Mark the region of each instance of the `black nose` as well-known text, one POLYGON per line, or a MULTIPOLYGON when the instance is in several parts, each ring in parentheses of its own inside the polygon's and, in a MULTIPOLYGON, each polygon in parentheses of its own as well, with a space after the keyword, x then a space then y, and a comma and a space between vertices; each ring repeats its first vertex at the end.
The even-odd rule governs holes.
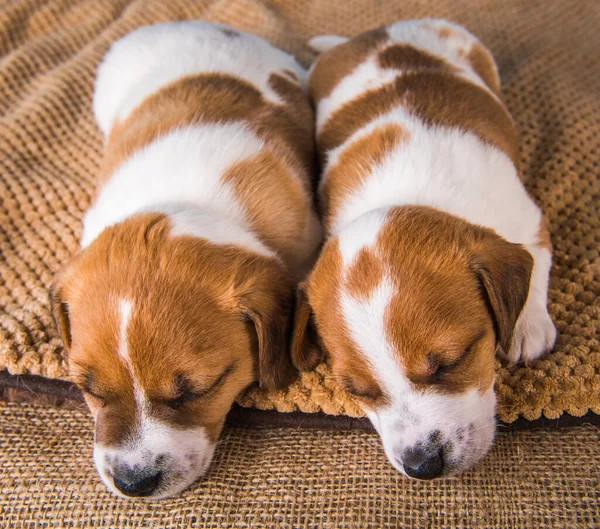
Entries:
POLYGON ((159 484, 162 477, 162 472, 159 471, 158 473, 149 475, 132 472, 127 472, 119 476, 114 476, 114 484, 123 494, 134 497, 150 496, 155 491, 159 484))
POLYGON ((410 448, 405 451, 402 456, 403 467, 408 476, 419 479, 432 479, 441 475, 444 467, 444 460, 441 448, 433 453, 417 447, 418 448, 410 448))

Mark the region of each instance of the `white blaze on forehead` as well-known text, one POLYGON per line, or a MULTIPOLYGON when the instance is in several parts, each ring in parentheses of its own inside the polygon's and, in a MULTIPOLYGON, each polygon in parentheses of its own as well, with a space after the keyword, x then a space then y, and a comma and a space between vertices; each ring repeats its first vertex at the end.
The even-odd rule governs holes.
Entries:
POLYGON ((133 305, 131 301, 124 299, 120 299, 118 304, 120 321, 120 328, 118 350, 119 356, 123 359, 130 370, 131 370, 131 362, 129 356, 127 337, 127 328, 131 315, 133 305))
POLYGON ((356 345, 359 352, 373 369, 376 378, 387 391, 393 390, 392 395, 396 393, 402 393, 409 390, 409 384, 402 372, 393 348, 388 340, 385 328, 386 320, 386 311, 395 289, 394 285, 389 277, 385 276, 366 300, 355 298, 342 289, 341 300, 342 311, 352 340, 356 345))
POLYGON ((130 356, 127 335, 128 326, 131 318, 133 307, 133 303, 129 300, 123 299, 119 299, 118 305, 120 322, 120 327, 118 349, 118 353, 131 377, 134 390, 134 396, 139 410, 141 411, 144 406, 145 396, 139 380, 136 376, 133 364, 130 356))

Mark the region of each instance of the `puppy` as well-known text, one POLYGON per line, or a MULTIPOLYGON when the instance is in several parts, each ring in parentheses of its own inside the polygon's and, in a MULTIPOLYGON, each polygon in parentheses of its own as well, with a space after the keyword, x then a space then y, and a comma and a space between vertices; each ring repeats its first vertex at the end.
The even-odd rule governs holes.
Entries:
POLYGON ((291 358, 300 369, 311 369, 320 359, 319 347, 311 346, 310 324, 311 316, 340 386, 356 397, 381 437, 388 458, 395 468, 411 477, 426 479, 460 472, 479 460, 491 446, 495 429, 494 354, 498 346, 511 361, 533 361, 553 347, 556 332, 546 308, 551 251, 545 220, 519 180, 517 135, 513 122, 501 100, 497 68, 489 51, 466 29, 440 19, 402 22, 352 38, 318 37, 311 44, 322 52, 309 74, 309 88, 316 110, 317 147, 323 170, 319 193, 327 240, 316 265, 299 291, 291 358))
POLYGON ((312 204, 310 171, 313 163, 313 115, 302 85, 306 73, 292 57, 254 36, 224 26, 196 22, 164 23, 138 29, 113 44, 99 67, 93 103, 96 120, 106 139, 97 197, 84 218, 80 253, 60 272, 51 291, 53 312, 68 354, 69 370, 83 391, 96 423, 94 458, 99 473, 109 489, 120 495, 162 498, 181 491, 206 471, 226 416, 236 396, 256 379, 266 388, 281 388, 296 375, 286 348, 296 279, 308 268, 320 242, 320 225, 312 204))

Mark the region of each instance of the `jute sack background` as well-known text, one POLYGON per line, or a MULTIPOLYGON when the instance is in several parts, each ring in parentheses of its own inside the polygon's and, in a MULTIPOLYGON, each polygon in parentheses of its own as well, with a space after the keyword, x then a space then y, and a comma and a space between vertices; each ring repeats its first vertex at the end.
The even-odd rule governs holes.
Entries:
MULTIPOLYGON (((555 353, 528 368, 497 365, 500 420, 555 418, 566 412, 579 417, 587 412, 600 413, 600 222, 598 208, 600 197, 600 107, 597 100, 600 93, 600 3, 589 0, 476 0, 460 2, 453 0, 219 0, 215 1, 153 0, 15 0, 0 7, 0 339, 0 368, 15 374, 31 373, 59 379, 67 376, 60 343, 49 314, 47 288, 56 270, 78 250, 80 219, 90 203, 96 170, 102 153, 102 140, 92 118, 90 103, 96 67, 111 42, 136 27, 162 21, 195 18, 224 22, 267 38, 308 65, 313 58, 305 43, 310 36, 323 33, 353 34, 400 19, 430 16, 445 17, 464 25, 490 46, 500 65, 505 99, 521 131, 521 165, 529 180, 529 189, 547 214, 555 252, 550 294, 550 309, 560 333, 555 353)), ((305 375, 288 390, 269 394, 254 388, 238 399, 242 406, 360 416, 356 403, 336 387, 325 364, 305 375)))
POLYGON ((378 436, 364 432, 302 429, 226 428, 207 475, 179 496, 160 501, 126 500, 112 495, 101 482, 92 462, 93 420, 85 412, 19 404, 0 404, 0 527, 13 529, 86 528, 119 529, 261 528, 274 529, 532 529, 598 529, 600 521, 600 430, 590 425, 551 431, 536 430, 507 434, 500 432, 493 450, 478 466, 458 477, 425 482, 407 479, 394 470, 385 457, 378 436))

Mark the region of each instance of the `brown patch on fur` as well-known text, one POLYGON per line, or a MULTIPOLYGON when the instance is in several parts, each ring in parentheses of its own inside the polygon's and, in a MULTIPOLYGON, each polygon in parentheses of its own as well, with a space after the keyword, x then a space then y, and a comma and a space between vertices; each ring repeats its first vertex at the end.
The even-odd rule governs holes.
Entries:
POLYGON ((473 69, 496 95, 500 96, 500 81, 495 62, 491 54, 483 45, 478 42, 474 41, 468 54, 467 55, 467 59, 470 63, 473 69))
POLYGON ((271 151, 264 151, 257 155, 234 164, 223 176, 223 181, 231 185, 236 198, 244 207, 251 225, 252 231, 258 235, 262 242, 271 248, 276 248, 283 258, 290 266, 304 259, 302 241, 299 235, 304 232, 307 221, 307 212, 311 206, 307 193, 285 163, 271 151))
MULTIPOLYGON (((283 100, 291 111, 289 118, 295 119, 295 125, 298 130, 293 138, 289 138, 288 142, 294 141, 293 147, 301 153, 304 168, 311 170, 314 152, 314 115, 304 91, 298 81, 292 81, 281 75, 275 73, 270 75, 269 80, 269 85, 283 100)), ((280 132, 284 132, 280 128, 280 132)))
POLYGON ((375 129, 370 133, 359 138, 341 152, 335 165, 329 169, 323 177, 323 184, 320 192, 324 219, 326 228, 330 228, 329 222, 335 215, 345 198, 364 182, 371 168, 379 164, 403 141, 408 137, 408 133, 397 124, 387 124, 375 129))
POLYGON ((298 167, 308 186, 310 181, 308 171, 312 166, 313 149, 312 126, 312 112, 306 98, 301 98, 291 86, 291 81, 277 75, 272 85, 285 101, 284 105, 275 105, 264 98, 260 91, 248 83, 235 77, 221 74, 201 74, 180 79, 146 98, 125 120, 114 125, 107 139, 105 155, 100 171, 99 184, 103 184, 121 163, 137 151, 165 134, 189 125, 242 121, 269 145, 279 150, 298 167))
POLYGON ((435 71, 454 72, 455 68, 442 58, 433 55, 423 50, 418 49, 409 44, 393 44, 380 52, 378 58, 380 67, 387 69, 393 68, 401 72, 426 70, 435 71))
POLYGON ((468 81, 442 71, 421 71, 402 75, 393 82, 375 90, 369 91, 343 105, 325 123, 316 141, 321 158, 330 150, 340 145, 354 133, 377 117, 401 105, 429 125, 456 128, 475 133, 482 141, 495 146, 507 154, 516 166, 518 162, 518 149, 516 128, 504 105, 484 89, 468 81))
POLYGON ((443 27, 437 28, 431 27, 436 30, 440 38, 445 39, 453 35, 455 33, 448 27, 443 27))
POLYGON ((212 439, 216 439, 230 406, 241 391, 258 378, 266 388, 283 387, 295 377, 295 371, 286 352, 293 288, 282 266, 274 260, 256 255, 235 246, 216 245, 194 237, 171 237, 168 217, 156 214, 139 214, 107 229, 69 264, 58 278, 55 292, 60 292, 60 304, 68 308, 70 333, 72 337, 69 366, 72 374, 82 376, 81 370, 92 373, 95 392, 105 399, 104 406, 96 410, 99 438, 105 445, 118 445, 135 422, 135 407, 131 374, 118 353, 120 331, 119 300, 130 300, 133 306, 127 329, 128 356, 136 379, 151 400, 152 413, 176 427, 206 427, 212 439), (230 367, 235 368, 214 392, 177 410, 171 410, 163 403, 174 396, 173 382, 179 375, 200 388, 230 367))
POLYGON ((537 234, 536 241, 536 245, 541 248, 546 249, 552 252, 553 248, 552 246, 551 239, 548 227, 548 223, 546 217, 542 216, 540 222, 537 234))
POLYGON ((379 28, 361 34, 347 42, 334 47, 320 55, 311 73, 309 80, 309 90, 314 101, 318 103, 322 99, 328 97, 341 80, 348 75, 371 54, 390 38, 386 28, 379 28))
POLYGON ((374 253, 373 250, 363 247, 358 253, 351 264, 346 273, 345 290, 354 297, 360 299, 365 299, 379 285, 383 278, 383 267, 381 262, 374 253))

